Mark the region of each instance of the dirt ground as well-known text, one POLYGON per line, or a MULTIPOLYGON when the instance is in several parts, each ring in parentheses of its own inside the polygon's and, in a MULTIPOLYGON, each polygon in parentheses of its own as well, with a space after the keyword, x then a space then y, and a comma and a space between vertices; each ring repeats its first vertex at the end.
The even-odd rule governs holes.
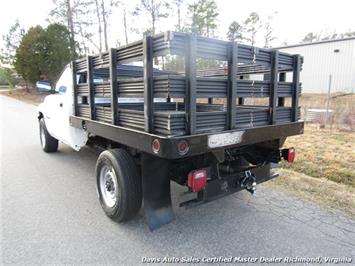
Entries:
POLYGON ((45 92, 39 92, 36 90, 32 89, 27 92, 25 89, 18 89, 14 90, 0 90, 0 94, 3 95, 17 99, 31 104, 36 105, 36 106, 40 104, 46 96, 50 94, 51 93, 45 92))
MULTIPOLYGON (((355 132, 344 131, 334 128, 321 128, 317 125, 313 124, 306 124, 304 134, 299 136, 289 137, 285 143, 284 147, 295 147, 297 152, 296 155, 296 161, 292 164, 281 162, 280 177, 264 185, 277 188, 293 195, 309 201, 316 202, 324 206, 341 210, 355 218, 355 132)), ((49 93, 33 91, 27 92, 24 90, 2 91, 0 89, 0 94, 6 95, 31 104, 36 105, 42 102, 44 98, 49 93)), ((312 100, 321 106, 325 98, 318 95, 311 96, 307 95, 302 97, 301 103, 308 107, 312 100)), ((352 110, 354 97, 337 97, 337 102, 341 99, 346 99, 345 105, 352 110)), ((342 106, 339 102, 337 105, 342 106)))

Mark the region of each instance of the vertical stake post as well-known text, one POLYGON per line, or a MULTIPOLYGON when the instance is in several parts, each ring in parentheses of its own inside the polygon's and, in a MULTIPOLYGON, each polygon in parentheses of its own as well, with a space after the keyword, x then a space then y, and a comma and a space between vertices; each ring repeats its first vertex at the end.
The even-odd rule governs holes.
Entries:
POLYGON ((196 130, 196 41, 196 36, 192 34, 187 34, 185 41, 185 72, 186 82, 185 80, 186 85, 185 86, 186 90, 185 97, 185 111, 187 114, 187 132, 191 135, 195 134, 196 130))
POLYGON ((117 96, 118 92, 117 91, 118 87, 117 80, 117 50, 111 47, 109 57, 110 55, 110 79, 111 99, 111 105, 112 119, 112 123, 113 125, 117 125, 118 121, 117 117, 118 115, 118 100, 117 96))
POLYGON ((95 90, 94 86, 93 75, 93 71, 92 56, 87 56, 87 81, 89 93, 88 97, 89 99, 90 117, 90 119, 95 120, 95 101, 94 90, 95 90))
POLYGON ((153 81, 153 41, 151 36, 146 36, 143 41, 143 52, 144 74, 144 128, 146 132, 152 133, 154 125, 154 107, 153 100, 154 102, 153 81))
POLYGON ((77 72, 76 68, 76 64, 75 61, 72 61, 71 64, 72 74, 73 92, 73 112, 74 116, 77 116, 78 112, 78 108, 77 85, 77 76, 76 72, 77 72))
POLYGON ((227 129, 231 129, 235 128, 236 120, 235 122, 236 114, 236 109, 237 87, 237 70, 238 46, 236 42, 230 42, 228 56, 228 81, 227 98, 227 129))
POLYGON ((294 55, 293 59, 294 64, 293 65, 293 81, 292 108, 292 114, 291 118, 293 122, 299 121, 298 120, 298 107, 300 88, 299 90, 300 77, 301 57, 300 55, 294 55))
POLYGON ((271 62, 271 69, 270 90, 269 109, 270 111, 270 124, 275 124, 276 122, 276 109, 277 99, 278 79, 278 62, 279 52, 276 50, 272 52, 271 57, 272 55, 271 62))
MULTIPOLYGON (((278 101, 277 106, 284 107, 285 105, 285 97, 278 97, 278 101)), ((279 81, 281 82, 285 82, 286 80, 286 72, 282 72, 280 73, 279 74, 279 81)))

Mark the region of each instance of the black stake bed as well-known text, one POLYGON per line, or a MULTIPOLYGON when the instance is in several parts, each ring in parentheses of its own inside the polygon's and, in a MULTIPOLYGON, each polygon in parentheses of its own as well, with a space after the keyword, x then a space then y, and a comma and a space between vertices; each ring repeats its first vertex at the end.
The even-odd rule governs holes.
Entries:
MULTIPOLYGON (((212 39, 183 33, 169 32, 153 36, 148 36, 143 40, 101 54, 73 61, 74 100, 75 116, 70 118, 73 126, 86 128, 89 132, 118 142, 136 148, 135 143, 127 142, 126 134, 135 135, 141 147, 145 146, 141 142, 148 142, 149 149, 140 148, 151 153, 151 138, 172 139, 192 139, 196 136, 228 131, 259 129, 255 137, 266 139, 272 136, 263 136, 269 127, 281 132, 272 134, 275 139, 301 133, 303 124, 297 122, 300 117, 300 109, 298 105, 298 99, 301 92, 299 80, 302 58, 298 55, 291 55, 271 49, 258 48, 233 42, 212 39), (183 71, 167 71, 154 68, 155 58, 169 56, 175 60, 177 55, 182 57, 183 71), (217 62, 214 68, 199 69, 200 60, 217 62), (141 62, 141 66, 132 65, 133 62, 141 62), (281 128, 288 128, 287 132, 281 128)), ((170 152, 173 148, 164 148, 170 152)), ((176 157, 170 154, 169 158, 176 157)), ((259 140, 251 140, 255 143, 259 140)), ((190 151, 194 151, 192 146, 190 151)))

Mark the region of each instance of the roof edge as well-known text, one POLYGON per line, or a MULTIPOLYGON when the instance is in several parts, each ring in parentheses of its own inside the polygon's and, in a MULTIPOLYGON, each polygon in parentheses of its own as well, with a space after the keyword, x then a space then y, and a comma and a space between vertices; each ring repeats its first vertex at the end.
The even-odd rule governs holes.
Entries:
POLYGON ((336 42, 352 40, 355 40, 355 35, 354 37, 350 37, 338 39, 327 40, 314 42, 307 43, 303 43, 291 45, 277 47, 273 47, 273 49, 280 49, 296 47, 305 46, 320 44, 327 43, 336 42))

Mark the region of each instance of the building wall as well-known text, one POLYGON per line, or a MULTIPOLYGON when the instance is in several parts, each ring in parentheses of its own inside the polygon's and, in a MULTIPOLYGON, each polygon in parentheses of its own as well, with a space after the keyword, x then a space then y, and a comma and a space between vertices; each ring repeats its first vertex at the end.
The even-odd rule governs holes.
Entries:
POLYGON ((341 41, 330 42, 308 45, 292 47, 280 48, 279 50, 287 53, 296 54, 301 54, 304 58, 303 68, 301 73, 302 91, 310 93, 327 93, 328 89, 329 75, 332 74, 332 81, 331 92, 355 92, 355 39, 341 41), (333 52, 336 48, 340 51, 337 53, 333 52))

